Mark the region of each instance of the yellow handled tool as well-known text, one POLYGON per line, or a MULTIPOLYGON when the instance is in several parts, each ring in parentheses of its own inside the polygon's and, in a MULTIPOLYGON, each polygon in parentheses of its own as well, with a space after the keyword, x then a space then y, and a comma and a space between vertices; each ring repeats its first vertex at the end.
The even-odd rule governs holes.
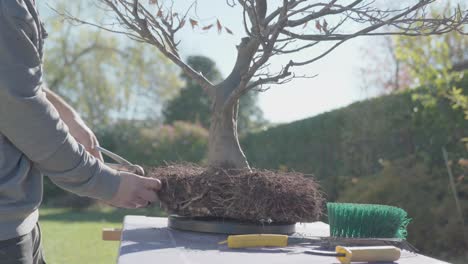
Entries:
POLYGON ((401 255, 401 252, 399 248, 392 246, 384 246, 362 247, 345 247, 337 246, 336 251, 338 260, 343 264, 348 264, 352 262, 393 262, 399 259, 401 255))
MULTIPOLYGON (((364 262, 395 261, 400 258, 401 252, 399 248, 392 246, 378 246, 356 247, 347 247, 337 246, 335 252, 325 251, 316 251, 310 250, 303 252, 308 254, 337 257, 342 264, 347 264, 353 262, 364 262)), ((287 245, 320 242, 320 238, 313 238, 291 237, 286 235, 266 234, 253 234, 251 235, 234 235, 228 236, 228 239, 222 243, 227 243, 229 248, 239 248, 262 247, 286 247, 287 245)))
POLYGON ((228 236, 227 241, 226 241, 229 248, 240 248, 261 247, 284 247, 288 246, 288 235, 266 234, 252 234, 250 235, 232 235, 228 236))

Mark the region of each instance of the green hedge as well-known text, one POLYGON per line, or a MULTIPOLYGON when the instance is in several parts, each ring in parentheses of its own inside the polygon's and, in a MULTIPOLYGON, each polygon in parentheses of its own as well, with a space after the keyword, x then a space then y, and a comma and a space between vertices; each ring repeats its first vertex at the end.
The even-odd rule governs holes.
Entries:
POLYGON ((105 130, 99 132, 100 143, 107 148, 123 156, 134 163, 149 166, 160 166, 166 163, 177 162, 183 162, 202 163, 207 152, 208 136, 208 131, 199 125, 180 121, 176 121, 171 125, 149 125, 151 126, 139 125, 130 121, 117 124, 105 130))
POLYGON ((451 152, 460 153, 464 151, 460 139, 468 134, 468 123, 463 118, 463 113, 453 110, 447 102, 441 102, 437 108, 425 109, 411 99, 411 94, 408 92, 384 96, 352 104, 347 107, 322 114, 315 117, 275 127, 263 132, 249 135, 242 140, 242 144, 252 167, 274 169, 288 169, 315 175, 321 182, 330 200, 335 200, 338 196, 340 189, 340 176, 353 177, 371 175, 382 169, 381 163, 386 160, 392 160, 416 154, 423 156, 429 164, 440 166, 442 161, 441 149, 444 145, 451 152))

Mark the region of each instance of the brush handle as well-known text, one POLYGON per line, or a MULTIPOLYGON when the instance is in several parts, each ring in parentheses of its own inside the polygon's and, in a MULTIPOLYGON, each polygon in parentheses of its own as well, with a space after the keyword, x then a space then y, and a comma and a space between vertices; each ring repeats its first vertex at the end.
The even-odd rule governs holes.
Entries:
POLYGON ((391 262, 395 261, 399 259, 401 255, 400 249, 393 246, 382 246, 360 247, 348 247, 336 246, 336 253, 345 255, 337 258, 343 264, 348 264, 352 262, 391 262))

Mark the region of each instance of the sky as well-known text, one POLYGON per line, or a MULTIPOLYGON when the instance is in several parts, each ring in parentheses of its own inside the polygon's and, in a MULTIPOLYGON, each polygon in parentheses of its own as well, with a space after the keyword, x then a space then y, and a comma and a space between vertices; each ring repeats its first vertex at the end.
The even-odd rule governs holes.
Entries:
MULTIPOLYGON (((366 60, 362 48, 369 45, 369 39, 354 39, 344 44, 317 62, 295 70, 296 75, 317 76, 309 79, 300 78, 283 85, 274 85, 267 91, 259 94, 259 105, 263 111, 266 119, 273 123, 285 123, 314 116, 318 114, 345 106, 353 102, 364 99, 369 96, 362 88, 362 83, 359 69, 366 60)), ((244 36, 242 24, 242 15, 240 7, 234 8, 228 7, 225 1, 200 0, 193 16, 202 26, 215 22, 218 18, 223 25, 231 29, 235 33, 231 35, 226 33, 218 34, 214 28, 207 33, 200 30, 193 30, 187 25, 178 37, 181 41, 180 52, 183 57, 194 55, 204 55, 214 60, 224 76, 229 74, 236 58, 237 54, 235 46, 240 43, 240 39, 244 36)), ((295 58, 309 58, 319 55, 323 48, 318 48, 297 53, 295 58)), ((272 59, 272 69, 277 69, 286 63, 290 58, 272 59)), ((46 14, 50 12, 46 4, 54 5, 54 0, 44 0, 39 3, 41 11, 46 14)), ((187 0, 176 1, 175 10, 184 10, 191 1, 187 0)))

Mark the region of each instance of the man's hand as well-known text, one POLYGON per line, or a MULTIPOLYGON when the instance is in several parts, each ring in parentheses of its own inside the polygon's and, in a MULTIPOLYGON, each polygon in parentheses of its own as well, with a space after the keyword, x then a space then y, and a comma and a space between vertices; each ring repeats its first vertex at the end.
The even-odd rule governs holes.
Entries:
POLYGON ((135 174, 120 171, 119 173, 121 178, 120 186, 117 192, 113 198, 109 203, 114 206, 124 208, 139 208, 148 206, 149 204, 157 201, 158 199, 156 192, 161 189, 161 183, 158 179, 150 178, 139 176, 135 174))
POLYGON ((88 152, 102 162, 103 160, 102 154, 98 151, 96 147, 100 145, 95 135, 79 116, 77 116, 70 120, 63 120, 69 128, 69 132, 75 139, 79 143, 83 145, 88 152))

